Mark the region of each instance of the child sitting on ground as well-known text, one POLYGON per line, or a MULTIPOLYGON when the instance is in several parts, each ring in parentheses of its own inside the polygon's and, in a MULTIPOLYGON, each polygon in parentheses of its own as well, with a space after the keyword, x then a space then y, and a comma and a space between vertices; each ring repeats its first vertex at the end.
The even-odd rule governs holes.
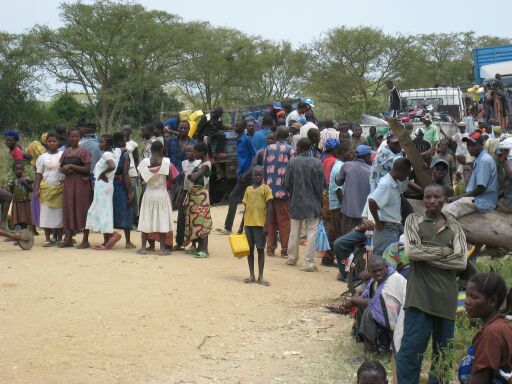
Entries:
POLYGON ((248 258, 250 276, 244 281, 247 283, 252 283, 256 282, 269 287, 270 283, 264 279, 263 275, 265 259, 265 253, 264 253, 267 231, 267 226, 269 214, 271 207, 272 195, 272 191, 267 185, 263 183, 263 167, 257 165, 253 167, 252 174, 253 184, 247 188, 244 194, 243 201, 245 208, 244 215, 240 227, 239 233, 242 233, 245 223, 245 232, 249 243, 250 251, 248 258), (255 279, 254 266, 254 248, 256 247, 258 255, 258 259, 259 275, 257 280, 255 279))

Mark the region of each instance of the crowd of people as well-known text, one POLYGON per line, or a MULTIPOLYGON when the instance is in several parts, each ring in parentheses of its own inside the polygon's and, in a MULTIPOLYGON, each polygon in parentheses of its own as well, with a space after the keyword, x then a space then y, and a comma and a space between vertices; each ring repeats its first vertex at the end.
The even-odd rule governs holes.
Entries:
MULTIPOLYGON (((459 289, 458 276, 467 270, 467 240, 457 219, 474 212, 486 213, 496 209, 512 213, 512 138, 505 127, 491 127, 483 121, 471 132, 467 132, 467 121, 461 122, 457 133, 449 137, 427 114, 420 129, 406 124, 405 130, 431 172, 432 184, 420 187, 411 162, 405 155, 398 138, 389 127, 371 127, 365 136, 360 125, 349 122, 334 123, 331 119, 317 120, 312 99, 305 99, 293 110, 286 103, 276 102, 258 121, 250 116, 235 121, 238 160, 237 181, 229 197, 229 207, 223 228, 216 230, 218 234, 232 234, 239 203, 245 204, 238 233, 245 233, 250 247, 248 283, 271 285, 264 277, 265 256, 273 257, 277 250, 287 266, 296 266, 303 246, 303 272, 316 272, 315 258, 321 250, 321 264, 338 268, 337 279, 346 282, 353 252, 371 237, 365 272, 360 275, 364 287, 336 309, 342 312, 357 308, 355 335, 363 342, 365 353, 392 350, 396 355, 399 383, 418 383, 422 359, 431 338, 434 358, 440 358, 453 336, 459 289), (407 197, 424 200, 425 213, 415 213, 407 197), (258 258, 258 277, 255 271, 255 254, 258 258)), ((155 250, 155 242, 159 242, 162 256, 189 246, 188 252, 198 258, 209 257, 208 238, 213 228, 209 199, 209 181, 217 159, 226 158, 222 108, 216 108, 208 118, 203 118, 195 135, 190 138, 188 121, 142 125, 140 132, 142 147, 132 139, 132 127, 124 126, 120 132, 98 136, 95 124, 80 122, 70 129, 60 126, 23 150, 18 144, 19 134, 11 129, 3 133, 13 164, 13 176, 6 189, 1 190, 2 225, 6 225, 11 199, 11 225, 44 229, 44 247, 73 247, 77 236, 82 233, 79 249, 90 248, 89 231, 103 233, 103 242, 94 246, 95 250, 109 250, 123 237, 115 229, 124 231, 126 248, 135 248, 130 235, 134 227, 141 233, 140 255, 155 250), (34 168, 35 177, 32 181, 24 175, 27 164, 34 168), (176 231, 173 216, 173 206, 177 208, 176 231)), ((476 337, 461 374, 461 382, 482 383, 512 370, 512 328, 499 312, 512 299, 501 277, 495 273, 472 275, 467 286, 466 308, 469 315, 483 319, 485 325, 476 337), (488 353, 491 345, 499 353, 488 353)), ((366 368, 381 377, 380 367, 373 365, 366 368)))

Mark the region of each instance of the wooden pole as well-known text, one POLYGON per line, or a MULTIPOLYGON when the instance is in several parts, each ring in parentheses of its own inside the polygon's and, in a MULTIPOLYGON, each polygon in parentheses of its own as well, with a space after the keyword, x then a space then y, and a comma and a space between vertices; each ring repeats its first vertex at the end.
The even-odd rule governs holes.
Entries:
POLYGON ((429 168, 426 166, 423 158, 414 145, 412 141, 402 125, 398 121, 396 118, 388 118, 387 120, 393 133, 398 139, 407 157, 411 162, 418 182, 423 189, 431 183, 432 177, 429 168))

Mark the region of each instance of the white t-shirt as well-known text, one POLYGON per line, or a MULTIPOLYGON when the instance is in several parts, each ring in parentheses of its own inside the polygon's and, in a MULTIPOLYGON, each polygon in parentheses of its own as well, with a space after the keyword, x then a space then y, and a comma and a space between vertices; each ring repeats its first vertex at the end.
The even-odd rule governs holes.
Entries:
POLYGON ((455 154, 457 156, 466 156, 468 153, 467 147, 466 143, 461 140, 465 137, 469 137, 469 135, 466 131, 465 133, 457 132, 452 136, 452 140, 457 144, 457 146, 455 154))
POLYGON ((312 122, 308 122, 302 126, 299 133, 300 138, 306 138, 308 137, 307 134, 309 130, 309 129, 313 128, 318 130, 318 129, 317 125, 312 122))
POLYGON ((193 184, 188 178, 188 175, 192 173, 194 169, 194 168, 198 167, 201 163, 201 160, 197 160, 191 161, 187 160, 182 161, 182 167, 184 175, 184 182, 183 189, 188 191, 192 188, 193 184))
POLYGON ((138 144, 135 141, 131 140, 127 142, 126 143, 126 149, 128 153, 130 161, 130 165, 129 174, 130 177, 137 177, 137 172, 136 168, 133 154, 136 148, 138 148, 138 144))
POLYGON ((61 184, 65 177, 61 170, 60 163, 60 159, 62 155, 63 151, 59 151, 54 154, 47 152, 39 156, 36 162, 36 173, 41 174, 45 183, 53 185, 57 185, 61 184))
POLYGON ((294 120, 297 121, 300 117, 304 117, 304 115, 299 113, 297 110, 293 110, 286 118, 286 125, 289 126, 290 126, 290 120, 294 120))
POLYGON ((120 156, 118 151, 113 152, 105 151, 102 155, 100 159, 97 163, 94 170, 94 176, 97 181, 101 173, 107 169, 107 163, 109 160, 113 160, 115 164, 114 170, 106 174, 109 183, 113 181, 120 156))

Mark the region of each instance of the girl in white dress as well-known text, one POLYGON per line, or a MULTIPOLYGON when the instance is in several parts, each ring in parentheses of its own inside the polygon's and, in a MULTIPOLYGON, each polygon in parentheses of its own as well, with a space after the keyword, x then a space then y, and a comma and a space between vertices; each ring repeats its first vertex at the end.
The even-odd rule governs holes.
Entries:
POLYGON ((47 145, 48 151, 39 156, 36 163, 36 169, 35 184, 36 196, 40 201, 40 227, 44 229, 45 235, 45 240, 44 247, 49 247, 56 244, 50 240, 51 235, 54 229, 57 229, 57 240, 61 242, 63 223, 63 192, 64 190, 63 183, 65 175, 61 172, 60 163, 60 158, 63 152, 58 150, 60 139, 54 132, 47 135, 47 145))
POLYGON ((166 186, 166 181, 172 182, 172 178, 170 170, 170 162, 169 158, 163 156, 163 152, 164 146, 160 141, 156 141, 151 144, 151 156, 142 160, 137 168, 142 178, 146 184, 146 188, 142 198, 139 216, 138 230, 141 232, 141 248, 137 252, 140 254, 147 254, 146 245, 149 233, 155 232, 160 234, 159 238, 160 246, 160 255, 167 255, 171 253, 166 249, 165 244, 166 234, 173 230, 172 208, 169 196, 166 186))
POLYGON ((97 250, 109 250, 121 239, 121 235, 113 230, 113 193, 114 189, 113 184, 115 173, 119 159, 119 154, 113 151, 113 139, 111 135, 106 134, 101 137, 99 146, 103 153, 100 159, 97 163, 94 169, 94 174, 95 180, 93 201, 87 213, 86 227, 82 242, 77 248, 82 249, 91 247, 88 240, 90 231, 103 233, 104 242, 94 247, 97 250))

